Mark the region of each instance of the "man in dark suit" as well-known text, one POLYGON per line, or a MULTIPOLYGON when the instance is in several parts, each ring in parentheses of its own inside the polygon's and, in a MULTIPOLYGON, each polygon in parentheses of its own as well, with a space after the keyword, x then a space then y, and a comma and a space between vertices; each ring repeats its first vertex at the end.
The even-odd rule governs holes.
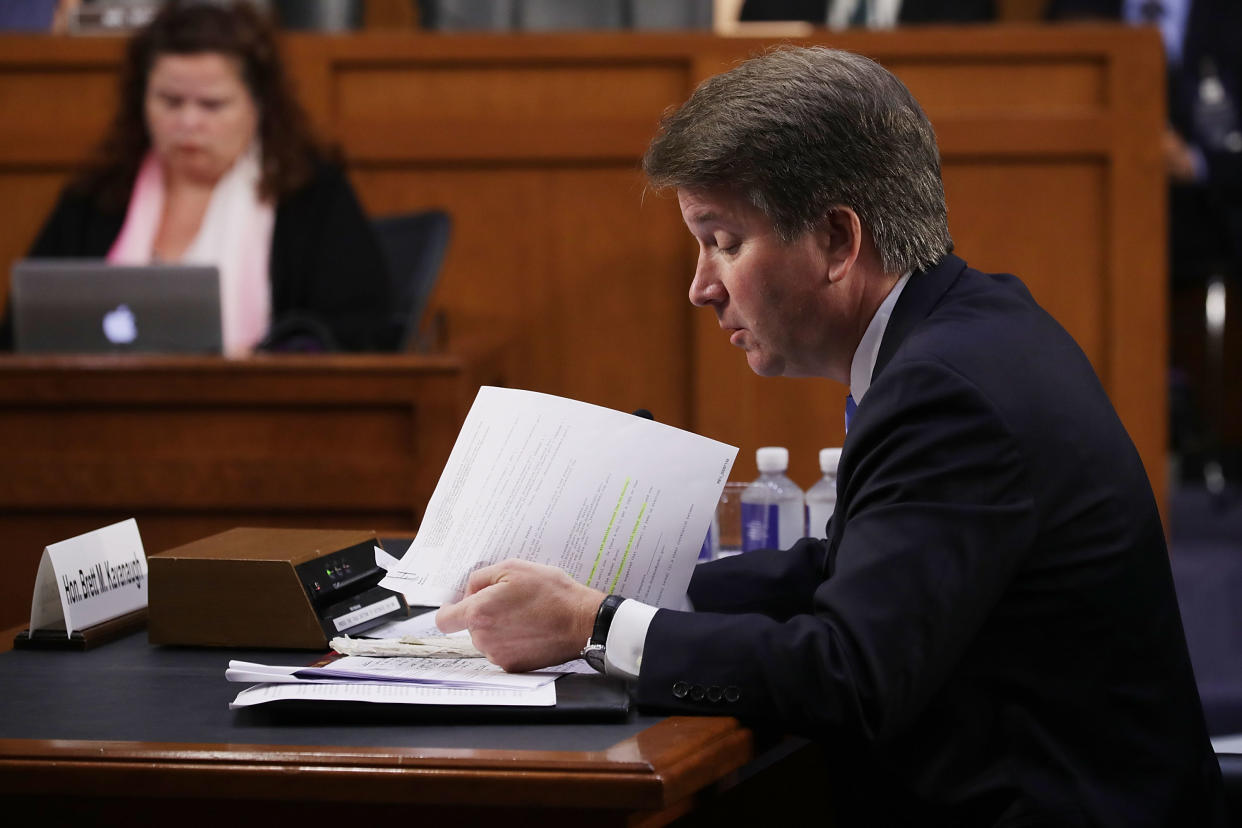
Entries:
POLYGON ((476 645, 506 669, 529 669, 569 658, 589 631, 585 658, 634 681, 638 705, 656 711, 734 715, 817 738, 832 764, 830 806, 839 825, 1207 826, 1220 820, 1220 773, 1207 737, 1176 604, 1159 516, 1140 460, 1082 351, 1013 276, 981 274, 952 255, 937 148, 927 117, 900 81, 866 57, 827 49, 786 49, 764 55, 703 83, 680 109, 666 117, 643 162, 654 185, 676 188, 685 221, 701 247, 689 298, 714 310, 730 340, 761 375, 822 376, 850 384, 846 437, 838 473, 838 502, 826 538, 714 562, 697 568, 689 590, 696 612, 659 610, 580 586, 556 569, 508 560, 474 572, 463 600, 439 611, 441 629, 470 629, 476 645))

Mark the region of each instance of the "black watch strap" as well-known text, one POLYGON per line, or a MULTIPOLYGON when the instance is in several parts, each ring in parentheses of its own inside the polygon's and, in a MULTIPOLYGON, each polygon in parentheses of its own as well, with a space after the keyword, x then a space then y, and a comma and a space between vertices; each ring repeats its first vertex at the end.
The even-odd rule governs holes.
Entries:
POLYGON ((621 596, 613 594, 604 598, 598 609, 590 641, 594 645, 606 645, 608 634, 617 609, 625 599, 621 596))

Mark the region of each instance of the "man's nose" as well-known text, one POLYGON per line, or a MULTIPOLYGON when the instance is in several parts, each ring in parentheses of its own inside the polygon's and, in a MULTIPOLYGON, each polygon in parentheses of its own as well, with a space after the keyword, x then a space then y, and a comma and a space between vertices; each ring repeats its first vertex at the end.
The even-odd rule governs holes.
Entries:
POLYGON ((696 270, 689 289, 689 299, 693 305, 701 307, 722 302, 725 296, 725 291, 709 262, 705 261, 705 256, 701 252, 696 265, 696 270))

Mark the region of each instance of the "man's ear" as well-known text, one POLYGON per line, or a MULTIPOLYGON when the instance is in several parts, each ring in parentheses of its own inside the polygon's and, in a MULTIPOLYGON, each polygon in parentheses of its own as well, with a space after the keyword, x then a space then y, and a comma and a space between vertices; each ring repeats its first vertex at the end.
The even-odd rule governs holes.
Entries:
POLYGON ((837 282, 850 272, 858 259, 862 245, 862 227, 857 213, 849 207, 840 206, 829 209, 818 229, 818 233, 828 266, 828 274, 830 282, 837 282))

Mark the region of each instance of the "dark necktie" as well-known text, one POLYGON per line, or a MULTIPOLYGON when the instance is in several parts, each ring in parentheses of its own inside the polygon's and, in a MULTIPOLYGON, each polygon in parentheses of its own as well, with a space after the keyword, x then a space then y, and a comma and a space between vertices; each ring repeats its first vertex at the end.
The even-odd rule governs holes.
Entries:
POLYGON ((857 406, 851 393, 847 397, 845 409, 845 425, 846 433, 848 434, 852 420, 856 411, 857 406))

